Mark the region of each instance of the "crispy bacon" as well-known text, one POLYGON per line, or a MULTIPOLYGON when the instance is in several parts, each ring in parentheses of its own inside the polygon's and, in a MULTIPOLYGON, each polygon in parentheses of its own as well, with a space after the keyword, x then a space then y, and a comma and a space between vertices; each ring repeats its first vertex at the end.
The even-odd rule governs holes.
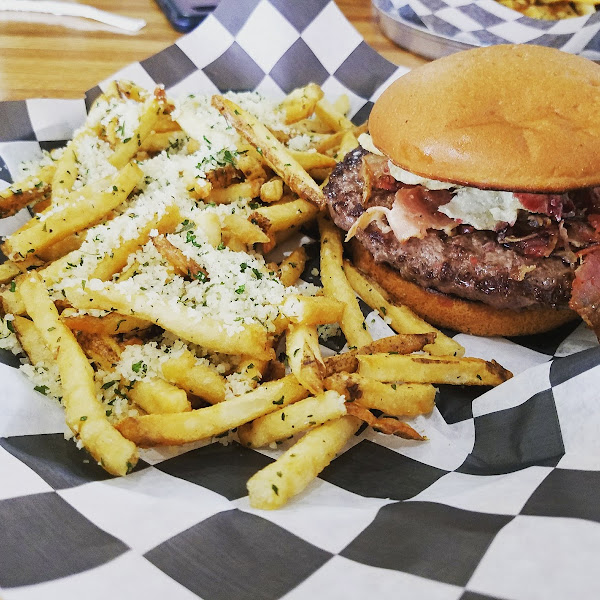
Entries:
POLYGON ((543 214, 547 215, 558 221, 574 212, 574 204, 568 194, 550 194, 528 193, 514 193, 515 197, 519 200, 523 207, 531 212, 543 214))
POLYGON ((600 245, 596 245, 585 250, 580 253, 582 261, 580 266, 575 271, 575 278, 573 283, 571 299, 569 304, 571 308, 579 314, 583 319, 594 331, 600 342, 600 245))
POLYGON ((392 208, 386 215, 389 224, 400 242, 404 241, 412 237, 424 237, 429 229, 434 229, 444 231, 448 233, 457 226, 457 222, 438 211, 439 206, 448 203, 453 195, 448 190, 428 190, 421 186, 406 187, 397 190, 392 208))

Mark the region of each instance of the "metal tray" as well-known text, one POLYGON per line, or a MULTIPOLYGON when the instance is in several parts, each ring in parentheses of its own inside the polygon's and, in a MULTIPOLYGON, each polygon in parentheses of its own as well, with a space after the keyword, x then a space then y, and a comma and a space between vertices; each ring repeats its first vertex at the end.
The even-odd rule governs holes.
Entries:
POLYGON ((429 59, 435 59, 463 50, 474 48, 475 46, 444 37, 431 32, 424 26, 419 26, 404 19, 394 11, 385 8, 390 6, 389 0, 372 0, 372 10, 384 35, 404 49, 429 59))

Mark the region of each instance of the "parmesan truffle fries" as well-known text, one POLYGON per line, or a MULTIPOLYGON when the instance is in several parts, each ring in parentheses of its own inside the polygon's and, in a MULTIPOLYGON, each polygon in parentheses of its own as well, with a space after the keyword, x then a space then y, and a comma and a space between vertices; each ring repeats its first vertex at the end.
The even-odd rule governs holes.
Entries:
POLYGON ((189 96, 175 103, 160 88, 150 93, 128 82, 114 82, 94 104, 86 122, 67 146, 23 167, 23 180, 0 193, 0 214, 6 217, 28 206, 35 216, 3 241, 2 250, 9 259, 0 266, 2 313, 1 345, 25 356, 22 367, 38 391, 56 398, 64 405, 66 422, 77 443, 110 473, 123 476, 135 467, 140 447, 162 444, 174 445, 226 436, 254 449, 296 436, 282 456, 247 482, 253 506, 274 509, 302 490, 339 453, 364 422, 382 432, 420 441, 424 436, 398 417, 412 417, 432 411, 437 383, 497 385, 511 375, 496 363, 464 358, 461 346, 389 299, 386 293, 344 261, 340 233, 325 216, 321 185, 342 156, 357 146, 357 137, 364 129, 347 120, 348 102, 344 96, 331 105, 314 83, 293 92, 278 105, 251 93, 209 97, 189 96), (319 219, 323 289, 299 281, 306 257, 300 246, 278 264, 266 261, 265 255, 306 223, 319 219), (372 341, 355 295, 383 314, 398 335, 372 341), (339 323, 348 343, 346 353, 323 359, 318 341, 319 329, 339 323), (274 353, 279 344, 285 350, 287 369, 274 353))

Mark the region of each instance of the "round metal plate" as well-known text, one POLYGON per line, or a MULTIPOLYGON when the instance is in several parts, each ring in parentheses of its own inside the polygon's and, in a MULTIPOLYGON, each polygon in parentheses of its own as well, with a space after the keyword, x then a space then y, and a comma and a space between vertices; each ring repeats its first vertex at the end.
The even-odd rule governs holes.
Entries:
POLYGON ((372 10, 384 35, 406 50, 430 59, 436 59, 458 51, 469 49, 475 46, 453 40, 433 33, 423 26, 419 26, 404 19, 398 15, 396 11, 386 10, 383 6, 389 6, 389 1, 385 2, 381 0, 372 0, 372 10))

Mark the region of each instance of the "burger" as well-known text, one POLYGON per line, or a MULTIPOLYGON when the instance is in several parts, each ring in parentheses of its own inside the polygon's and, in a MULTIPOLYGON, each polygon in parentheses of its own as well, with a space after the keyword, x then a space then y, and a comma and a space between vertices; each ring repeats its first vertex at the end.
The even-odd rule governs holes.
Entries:
POLYGON ((531 45, 499 45, 456 53, 412 70, 392 83, 374 104, 369 121, 369 133, 358 138, 361 145, 336 166, 324 191, 332 220, 347 233, 355 265, 385 288, 391 295, 434 324, 470 334, 514 336, 541 333, 581 317, 599 334, 600 322, 600 66, 588 60, 550 48, 531 45))

